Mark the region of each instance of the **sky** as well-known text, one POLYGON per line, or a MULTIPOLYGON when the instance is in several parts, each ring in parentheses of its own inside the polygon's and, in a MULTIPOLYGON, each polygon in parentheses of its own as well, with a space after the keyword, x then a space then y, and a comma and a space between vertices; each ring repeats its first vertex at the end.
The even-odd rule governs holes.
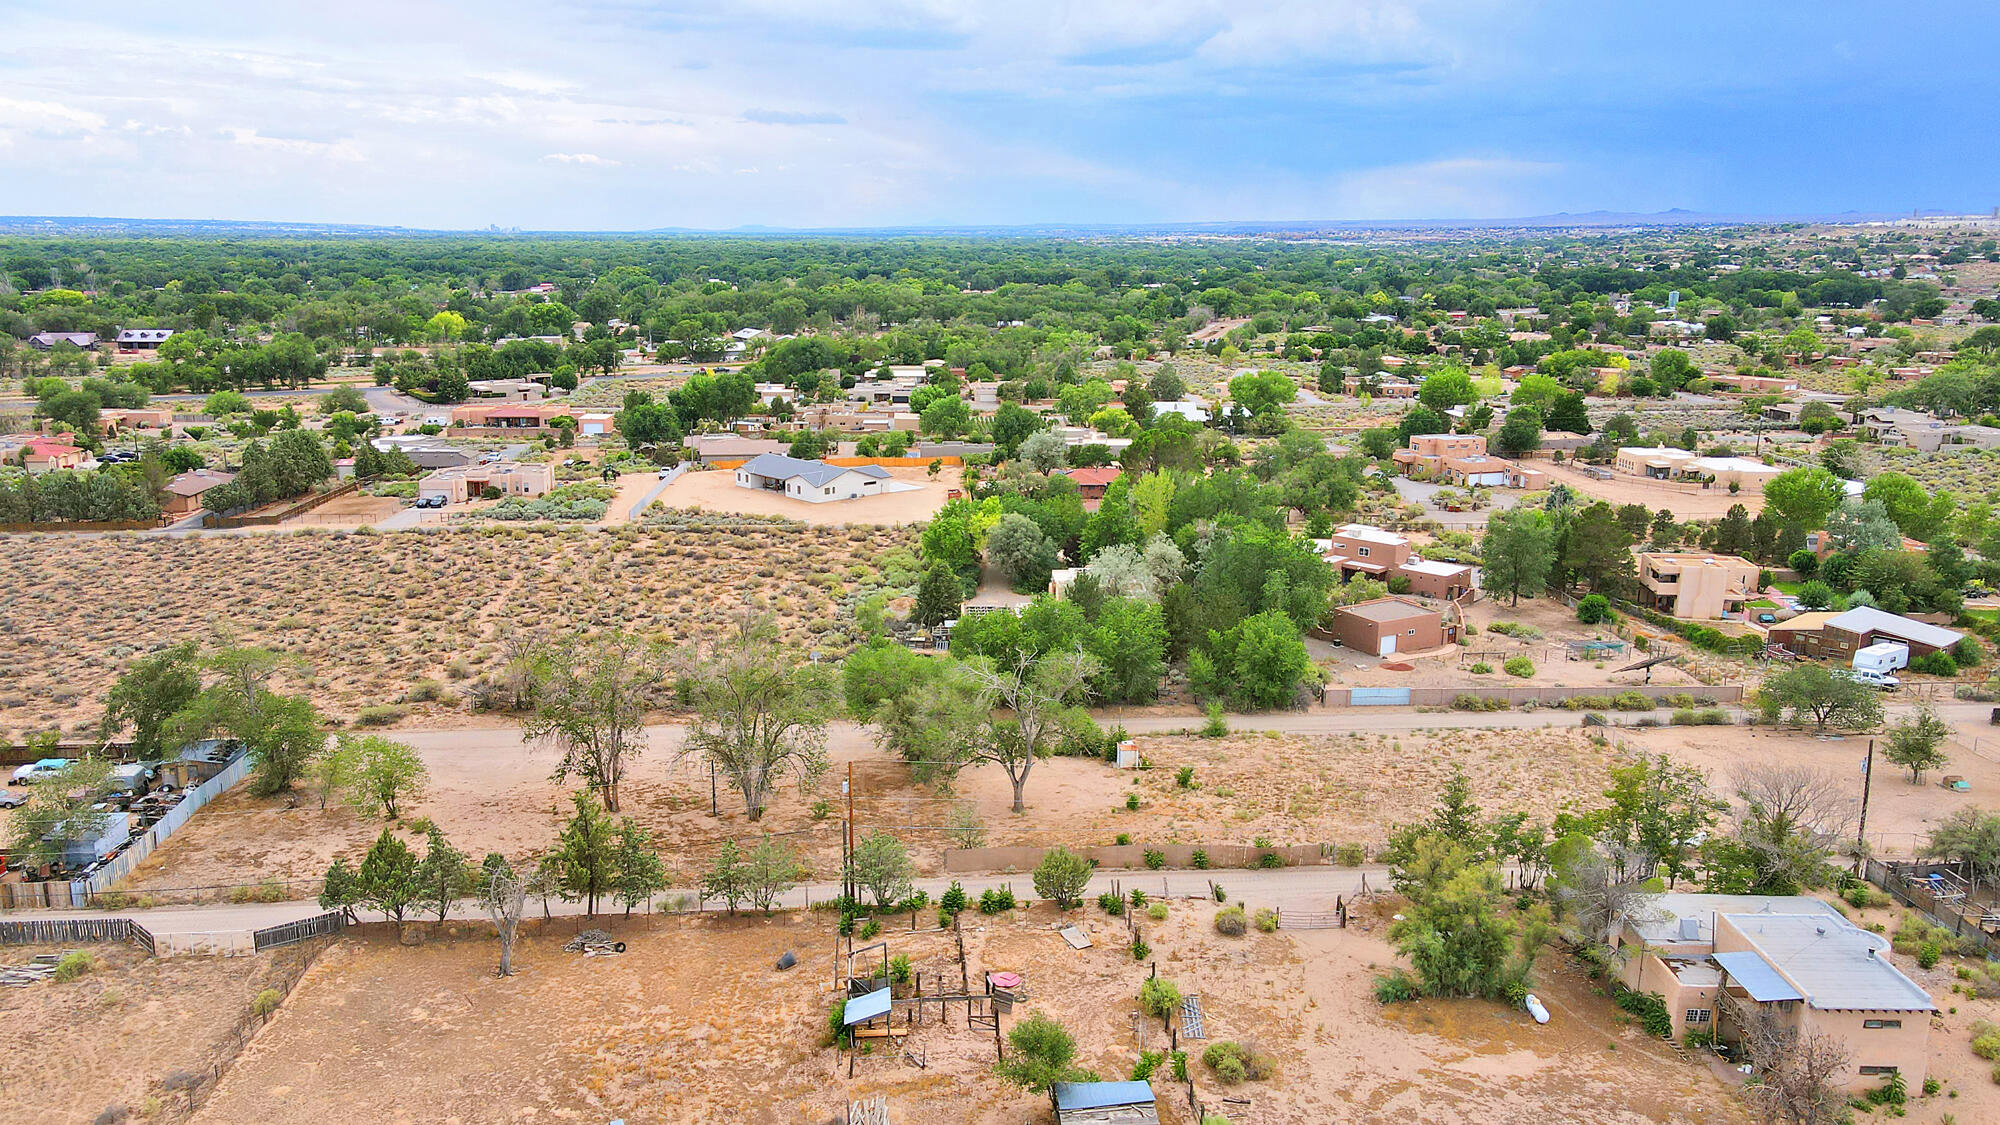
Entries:
POLYGON ((633 230, 1505 218, 1592 210, 1767 215, 1987 211, 2000 203, 1999 5, 1989 2, 1624 0, 739 0, 546 0, 289 2, 0 0, 0 214, 367 223, 438 229, 633 230))

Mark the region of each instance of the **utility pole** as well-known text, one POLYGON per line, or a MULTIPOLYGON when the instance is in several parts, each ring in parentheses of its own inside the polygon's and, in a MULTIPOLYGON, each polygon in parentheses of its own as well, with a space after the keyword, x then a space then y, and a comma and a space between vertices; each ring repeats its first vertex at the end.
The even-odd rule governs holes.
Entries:
POLYGON ((1871 738, 1868 743, 1867 753, 1862 766, 1863 784, 1857 834, 1857 875, 1865 863, 1866 842, 1865 837, 1870 794, 1872 787, 1872 766, 1875 740, 1871 738))
POLYGON ((854 897, 854 889, 852 881, 852 860, 854 845, 853 806, 853 765, 851 761, 847 765, 847 775, 842 787, 845 803, 845 811, 843 827, 843 868, 842 877, 843 893, 850 902, 854 897))

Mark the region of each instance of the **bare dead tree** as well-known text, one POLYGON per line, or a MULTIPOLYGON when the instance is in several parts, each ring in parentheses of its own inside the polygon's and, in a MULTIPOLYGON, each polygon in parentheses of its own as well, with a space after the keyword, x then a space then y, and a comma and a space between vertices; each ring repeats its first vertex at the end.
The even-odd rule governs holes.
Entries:
POLYGON ((495 927, 501 946, 501 955, 498 974, 503 977, 511 974, 511 957, 525 908, 527 887, 526 881, 508 871, 495 871, 489 880, 482 898, 488 915, 495 927))
POLYGON ((1846 1108, 1846 1098, 1832 1083, 1848 1068, 1852 1057, 1843 1041, 1819 1032, 1802 1032, 1782 1019, 1775 1010, 1757 1003, 1744 1001, 1725 993, 1718 998, 1721 1011, 1739 1031, 1739 1041, 1754 1069, 1754 1081, 1743 1090, 1747 1101, 1763 1121, 1791 1125, 1833 1125, 1846 1108))
MULTIPOLYGON (((1624 877, 1630 859, 1607 856, 1593 846, 1588 852, 1578 856, 1562 870, 1555 892, 1557 900, 1573 919, 1582 937, 1593 943, 1606 941, 1618 926, 1627 921, 1644 921, 1655 913, 1659 895, 1645 889, 1644 883, 1624 877)), ((1611 845, 1614 851, 1621 850, 1617 845, 1611 845)))
POLYGON ((1854 823, 1855 802, 1846 785, 1830 772, 1810 766, 1760 762, 1739 767, 1734 778, 1738 798, 1744 805, 1738 817, 1737 835, 1740 841, 1758 854, 1760 870, 1798 886, 1817 886, 1827 856, 1848 836, 1854 823))

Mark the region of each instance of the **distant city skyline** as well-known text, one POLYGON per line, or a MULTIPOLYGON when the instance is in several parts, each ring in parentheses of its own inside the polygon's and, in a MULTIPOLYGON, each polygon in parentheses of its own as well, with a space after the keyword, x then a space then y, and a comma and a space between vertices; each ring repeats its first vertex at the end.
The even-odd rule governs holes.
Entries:
POLYGON ((2000 150, 1991 144, 2000 77, 1982 56, 2000 36, 2000 10, 1978 3, 1796 5, 1694 2, 1629 11, 1573 0, 1505 4, 1486 0, 1105 0, 1101 3, 759 0, 723 5, 592 0, 262 6, 13 1, 0 21, 0 214, 372 224, 437 229, 589 230, 1127 225, 1304 220, 1484 220, 1599 211, 1783 216, 1936 212, 1987 215, 2000 200, 2000 150))

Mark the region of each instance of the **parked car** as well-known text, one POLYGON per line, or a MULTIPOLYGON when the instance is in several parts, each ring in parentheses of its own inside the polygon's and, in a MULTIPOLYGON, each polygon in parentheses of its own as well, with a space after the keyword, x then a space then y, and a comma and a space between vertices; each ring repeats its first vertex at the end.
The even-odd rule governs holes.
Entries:
POLYGON ((28 798, 26 794, 20 791, 0 789, 0 808, 16 808, 26 803, 28 798))
POLYGON ((1870 669, 1851 669, 1848 673, 1850 677, 1858 682, 1874 686, 1886 691, 1896 689, 1901 685, 1898 677, 1870 669))
POLYGON ((658 471, 657 476, 660 479, 666 479, 673 475, 678 470, 675 468, 666 468, 658 471))
POLYGON ((442 494, 425 497, 420 497, 416 502, 415 506, 419 508, 436 509, 441 509, 447 506, 447 498, 442 494))
POLYGON ((59 772, 69 764, 69 760, 64 758, 46 758, 19 767, 12 773, 9 784, 14 785, 24 785, 59 772))

